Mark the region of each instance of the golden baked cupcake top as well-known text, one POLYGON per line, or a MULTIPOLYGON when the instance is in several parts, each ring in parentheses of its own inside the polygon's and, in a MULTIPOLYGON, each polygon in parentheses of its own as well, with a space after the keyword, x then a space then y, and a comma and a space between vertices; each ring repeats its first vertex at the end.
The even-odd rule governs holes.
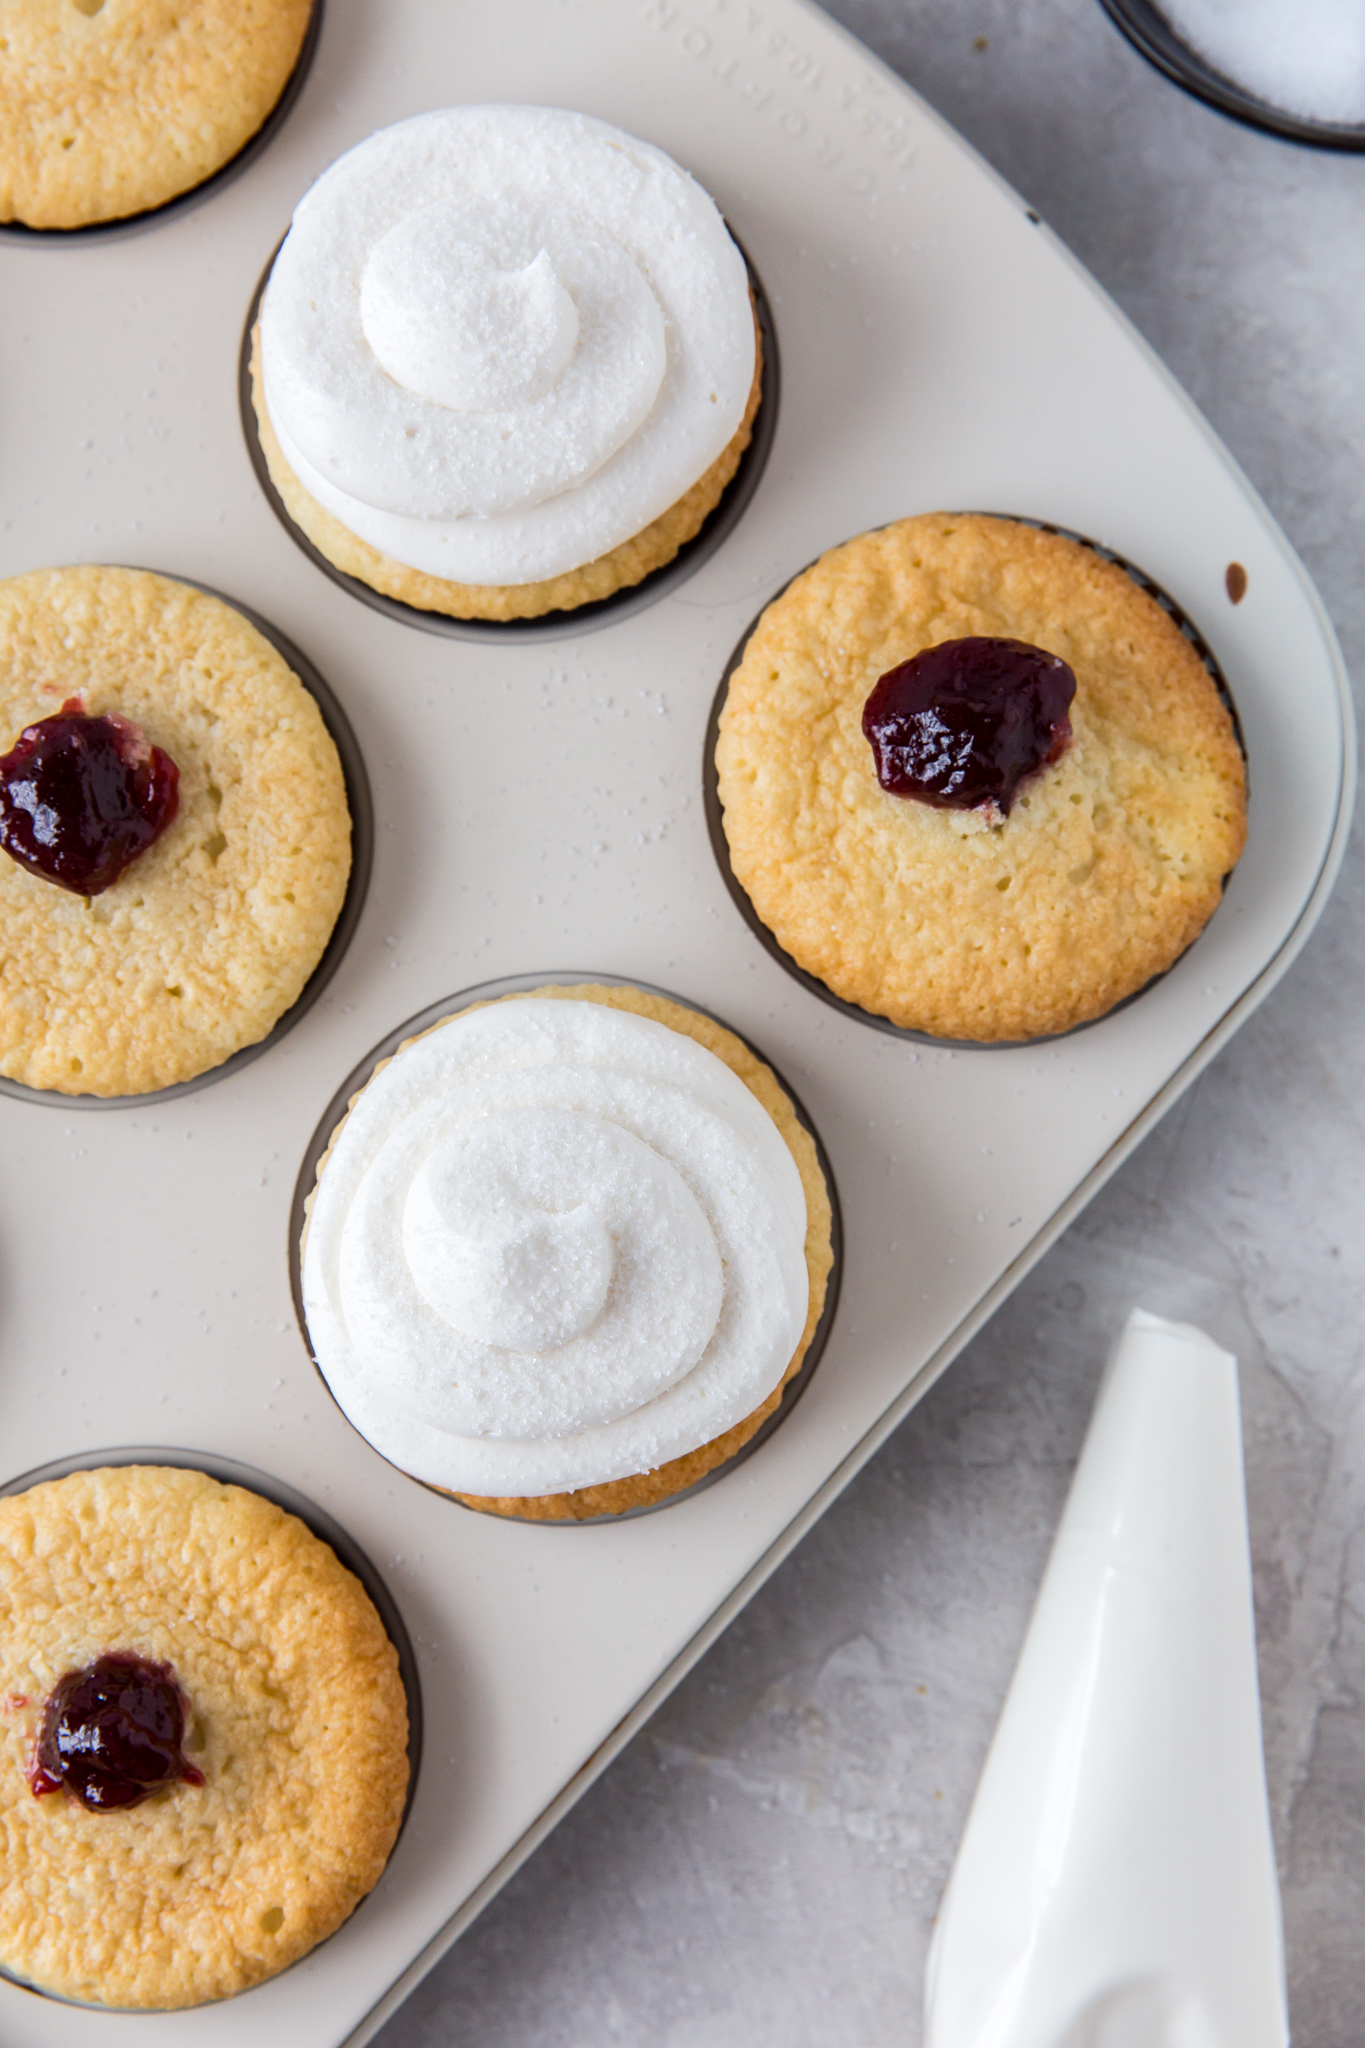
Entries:
MULTIPOLYGON (((107 1096, 141 1093, 191 1079, 263 1037, 297 998, 320 958, 343 903, 350 865, 350 822, 340 761, 314 699, 257 629, 222 600, 149 571, 84 567, 35 572, 0 583, 0 755, 12 760, 22 733, 77 699, 86 715, 129 720, 178 770, 177 806, 170 824, 98 895, 76 894, 0 853, 0 1073, 36 1088, 107 1096)), ((17 768, 7 795, 22 799, 23 769, 17 768)))
POLYGON ((1083 545, 1011 520, 946 514, 909 518, 830 550, 765 610, 732 677, 719 723, 716 768, 732 871, 784 951, 839 997, 903 1026, 955 1040, 1015 1040, 1063 1031, 1100 1015, 1170 966, 1208 922, 1245 841, 1245 771, 1232 721, 1201 658, 1167 613, 1121 569, 1083 545), (1025 777, 1008 803, 946 809, 884 789, 862 720, 879 679, 932 647, 975 638, 1018 642, 1069 665, 1076 682, 1057 756, 1025 777))
POLYGON ((407 1706, 395 1651, 363 1586, 299 1520, 258 1495, 191 1470, 136 1466, 85 1471, 0 1499, 0 1965, 38 1988, 75 2000, 122 2008, 169 2009, 225 1997, 277 1973, 334 1931, 378 1880, 397 1835, 407 1795, 407 1706), (95 1671, 104 1681, 109 1722, 109 1671, 120 1663, 147 1694, 159 1673, 171 1699, 140 1710, 165 1743, 179 1693, 184 1772, 167 1772, 137 1804, 79 1797, 90 1775, 52 1784, 52 1763, 64 1748, 80 1763, 96 1740, 125 1760, 136 1750, 136 1730, 98 1729, 72 1678, 95 1671))
POLYGON ((301 201, 270 273, 253 342, 253 394, 266 466, 291 519, 336 567, 407 603, 461 617, 524 618, 602 598, 662 565, 698 530, 736 470, 758 405, 762 365, 746 265, 712 200, 662 151, 588 116, 553 107, 461 106, 417 116, 374 134, 330 167, 301 201))
POLYGON ((313 1351, 335 1397, 365 1438, 405 1471, 478 1507, 540 1519, 580 1519, 658 1503, 731 1459, 774 1411, 804 1359, 823 1312, 832 1260, 830 1199, 814 1143, 773 1074, 731 1032, 686 1007, 639 989, 590 985, 544 988, 465 1009, 405 1043, 354 1099, 319 1166, 302 1253, 302 1293, 313 1351))
POLYGON ((313 0, 0 0, 0 219, 43 229, 70 229, 149 211, 201 183, 237 154, 273 109, 300 55, 313 0))

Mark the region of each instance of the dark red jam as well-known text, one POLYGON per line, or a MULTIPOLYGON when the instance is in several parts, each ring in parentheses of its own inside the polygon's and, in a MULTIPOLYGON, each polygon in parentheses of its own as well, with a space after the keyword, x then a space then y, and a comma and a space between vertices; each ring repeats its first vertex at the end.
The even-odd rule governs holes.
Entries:
POLYGON ((25 728, 9 753, 0 757, 0 847, 28 871, 88 899, 107 890, 174 819, 178 803, 178 767, 164 751, 150 744, 137 725, 117 714, 86 715, 79 697, 71 697, 57 714, 25 728))
POLYGON ((1072 737, 1068 712, 1076 687, 1074 673, 1063 660, 1026 643, 1007 639, 975 637, 939 643, 883 674, 866 700, 861 727, 872 748, 879 783, 888 793, 942 808, 969 809, 988 806, 1007 816, 1022 782, 1059 758, 1072 737))
POLYGON ((144 1659, 131 1652, 109 1652, 81 1671, 68 1672, 58 1681, 46 1703, 29 1781, 36 1797, 67 1788, 91 1811, 130 1808, 164 1785, 179 1781, 202 1786, 205 1777, 183 1754, 186 1701, 169 1666, 144 1659))

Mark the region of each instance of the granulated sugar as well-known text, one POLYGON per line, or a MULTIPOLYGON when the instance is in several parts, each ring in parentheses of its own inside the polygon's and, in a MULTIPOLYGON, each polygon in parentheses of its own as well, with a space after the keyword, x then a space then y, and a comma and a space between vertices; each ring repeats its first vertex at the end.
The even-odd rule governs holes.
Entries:
POLYGON ((1365 124, 1365 0, 1160 0, 1170 26, 1220 73, 1266 103, 1300 116, 1337 124, 1365 124))

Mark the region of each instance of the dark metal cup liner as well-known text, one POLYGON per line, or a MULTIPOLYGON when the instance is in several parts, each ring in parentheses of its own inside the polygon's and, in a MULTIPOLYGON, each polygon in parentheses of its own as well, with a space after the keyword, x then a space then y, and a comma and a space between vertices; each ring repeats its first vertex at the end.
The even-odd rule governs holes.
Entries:
MULTIPOLYGON (((134 1465, 152 1465, 198 1471, 222 1483, 240 1486, 269 1500, 296 1517, 336 1554, 341 1563, 360 1581, 397 1653, 400 1677, 407 1698, 409 1779, 404 1809, 391 1858, 406 1827, 413 1803, 423 1747, 423 1708, 416 1651, 400 1609, 377 1567, 350 1534, 325 1510, 284 1481, 244 1463, 216 1455, 167 1446, 122 1447, 78 1453, 32 1469, 0 1485, 0 1497, 11 1496, 82 1471, 134 1465)), ((143 2019, 156 2016, 146 2009, 113 2007, 70 1998, 41 1988, 0 1964, 0 1979, 52 2002, 115 2015, 134 2013, 143 2019)), ((296 1960, 301 1963, 318 1953, 325 1940, 296 1960)), ((362 1911, 366 1901, 362 1899, 353 1910, 362 1911)))
POLYGON ((244 173, 271 144, 292 110, 308 77, 321 32, 324 0, 313 0, 309 22, 293 69, 278 98, 262 124, 233 157, 197 185, 153 208, 121 218, 70 228, 34 228, 18 221, 0 223, 0 235, 33 246, 84 245, 125 239, 156 228, 208 202, 244 173))
MULTIPOLYGON (((577 1519, 498 1515, 492 1518, 552 1528, 610 1525, 660 1512, 695 1496, 726 1477, 758 1451, 791 1412, 809 1384, 824 1351, 835 1316, 842 1278, 844 1245, 840 1204, 832 1167, 819 1134, 798 1096, 766 1054, 713 1011, 673 992, 630 977, 583 969, 505 977, 484 983, 434 1003, 392 1030, 360 1061, 337 1090, 322 1117, 302 1160, 290 1213, 288 1257, 295 1313, 304 1345, 330 1399, 336 1401, 313 1353, 303 1306, 301 1256, 307 1203, 316 1184, 317 1168, 354 1095, 366 1086, 379 1063, 393 1056, 401 1044, 464 1010, 508 995, 532 993, 547 986, 568 987, 596 984, 637 989, 708 1017, 736 1036, 772 1071, 790 1101, 800 1123, 813 1140, 830 1198, 832 1261, 823 1310, 800 1368, 783 1389, 781 1402, 750 1439, 728 1460, 689 1486, 659 1501, 612 1514, 577 1519)), ((428 1490, 462 1508, 468 1504, 444 1489, 430 1484, 428 1490)), ((400 1466, 393 1466, 407 1478, 415 1477, 400 1466)))
POLYGON ((369 884, 374 848, 374 816, 370 785, 358 741, 340 702, 311 662, 281 630, 238 599, 193 579, 180 576, 173 579, 221 600, 249 621, 276 650, 314 699, 340 758, 351 821, 351 868, 341 910, 317 966, 297 998, 264 1037, 189 1080, 146 1093, 104 1097, 39 1089, 0 1075, 0 1095, 66 1110, 107 1110, 155 1107, 183 1099, 237 1072, 269 1051, 310 1012, 336 973, 358 926, 369 884))
MULTIPOLYGON (((707 723, 702 766, 703 794, 708 836, 725 885, 742 918, 767 953, 805 990, 844 1016, 900 1040, 941 1050, 990 1052, 1051 1043, 1099 1026, 1140 999, 1165 976, 1159 974, 1103 1014, 1062 1032, 1018 1040, 958 1040, 908 1028, 842 998, 796 962, 761 919, 747 893, 733 872, 723 819, 715 757, 720 721, 732 677, 768 604, 764 606, 743 633, 723 671, 707 723)), ((1084 535, 1051 522, 1013 513, 973 513, 955 515, 1002 518, 1076 542, 1118 567, 1165 611, 1199 656, 1231 718, 1239 749, 1246 755, 1240 719, 1223 671, 1204 637, 1183 610, 1155 580, 1116 551, 1084 535)), ((767 603, 772 604, 796 579, 795 575, 767 603)))
POLYGON ((757 273, 745 255, 763 348, 763 387, 750 441, 725 492, 696 535, 670 560, 633 585, 597 601, 531 618, 501 621, 461 619, 416 607, 382 593, 337 567, 294 523, 272 480, 261 444, 251 386, 250 364, 253 332, 278 249, 277 245, 254 292, 246 317, 239 362, 239 405, 246 447, 261 490, 293 542, 332 582, 383 615, 426 632, 453 640, 512 644, 578 637, 633 616, 679 589, 724 544, 757 492, 775 438, 780 398, 780 369, 777 338, 771 306, 757 273))
POLYGON ((1101 5, 1132 45, 1150 64, 1183 90, 1233 119, 1299 145, 1342 151, 1365 151, 1365 123, 1344 124, 1318 120, 1266 102, 1221 73, 1179 35, 1152 0, 1101 0, 1101 5))

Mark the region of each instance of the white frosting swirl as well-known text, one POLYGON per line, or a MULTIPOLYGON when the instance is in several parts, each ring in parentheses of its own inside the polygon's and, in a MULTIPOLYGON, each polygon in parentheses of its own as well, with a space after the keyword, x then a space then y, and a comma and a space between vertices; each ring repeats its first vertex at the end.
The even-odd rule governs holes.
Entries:
POLYGON ((286 459, 310 493, 360 538, 416 570, 465 584, 539 581, 587 563, 639 532, 684 494, 720 454, 740 425, 753 376, 756 349, 746 267, 710 197, 664 153, 588 116, 532 106, 470 106, 419 116, 377 133, 336 162, 304 196, 273 268, 260 319, 265 404, 286 459))
POLYGON ((724 1063, 694 1041, 653 1021, 587 1001, 528 997, 464 1013, 410 1046, 373 1078, 356 1102, 320 1178, 303 1255, 303 1295, 314 1354, 342 1408, 374 1447, 416 1477, 461 1493, 535 1496, 643 1473, 707 1442, 750 1414, 780 1381, 803 1332, 809 1298, 804 1191, 791 1153, 762 1105, 724 1063))

